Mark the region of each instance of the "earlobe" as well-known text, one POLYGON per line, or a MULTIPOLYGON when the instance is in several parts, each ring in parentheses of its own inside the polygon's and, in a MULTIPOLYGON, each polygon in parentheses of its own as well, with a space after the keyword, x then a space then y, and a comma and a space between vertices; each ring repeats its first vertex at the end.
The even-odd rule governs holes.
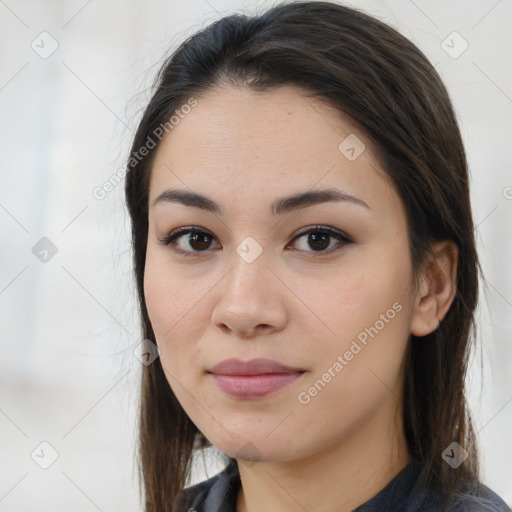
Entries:
POLYGON ((436 256, 427 264, 418 289, 411 323, 411 334, 420 337, 431 333, 437 328, 447 313, 455 297, 458 254, 458 247, 452 240, 436 242, 431 246, 436 256))

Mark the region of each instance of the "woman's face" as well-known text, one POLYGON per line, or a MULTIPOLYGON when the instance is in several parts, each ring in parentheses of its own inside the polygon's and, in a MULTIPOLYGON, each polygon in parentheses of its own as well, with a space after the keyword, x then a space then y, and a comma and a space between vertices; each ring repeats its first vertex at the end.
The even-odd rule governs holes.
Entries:
POLYGON ((149 229, 144 284, 146 303, 167 381, 189 417, 215 446, 232 457, 276 461, 295 460, 330 449, 369 427, 387 430, 391 423, 398 429, 403 357, 411 329, 415 302, 405 214, 398 196, 371 153, 370 141, 338 112, 288 86, 261 93, 224 86, 196 99, 197 103, 161 141, 152 169, 149 203, 149 229), (247 360, 267 357, 300 372, 263 377, 222 377, 208 372, 220 362, 231 357, 247 360), (287 196, 314 193, 328 189, 338 192, 338 200, 284 200, 287 196), (199 230, 196 237, 183 233, 167 246, 158 242, 180 227, 199 230), (176 195, 161 196, 166 190, 202 195, 209 201, 180 201, 176 195), (287 384, 274 388, 272 383, 287 384))

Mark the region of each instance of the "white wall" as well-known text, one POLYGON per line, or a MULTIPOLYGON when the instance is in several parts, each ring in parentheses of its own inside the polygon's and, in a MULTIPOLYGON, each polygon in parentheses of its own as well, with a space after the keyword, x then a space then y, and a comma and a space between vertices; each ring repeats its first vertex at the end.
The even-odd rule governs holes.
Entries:
MULTIPOLYGON (((166 51, 197 29, 227 13, 271 6, 272 2, 228 2, 224 0, 96 1, 0 0, 0 258, 1 351, 0 362, 0 511, 84 510, 140 511, 133 458, 140 364, 131 352, 138 343, 138 323, 131 280, 129 226, 123 203, 122 182, 101 201, 91 194, 123 165, 140 111, 149 97, 147 90, 166 51), (45 236, 58 250, 46 263, 39 260, 31 250, 45 236), (59 458, 46 470, 38 466, 30 456, 42 463, 51 463, 52 449, 38 444, 45 441, 55 448, 59 458), (46 30, 59 45, 51 56, 45 55, 56 43, 42 33, 46 30)), ((373 1, 351 2, 386 20, 415 42, 435 64, 450 92, 459 117, 471 166, 473 203, 483 267, 488 281, 488 296, 483 296, 480 323, 486 379, 481 399, 478 360, 473 365, 469 388, 484 456, 483 480, 512 504, 512 443, 510 433, 512 422, 512 188, 511 153, 512 109, 512 69, 510 65, 512 6, 509 1, 373 1), (456 30, 470 45, 456 60, 446 53, 440 43, 456 30)), ((195 481, 205 476, 198 470, 195 481)), ((455 40, 455 51, 462 42, 455 40)))

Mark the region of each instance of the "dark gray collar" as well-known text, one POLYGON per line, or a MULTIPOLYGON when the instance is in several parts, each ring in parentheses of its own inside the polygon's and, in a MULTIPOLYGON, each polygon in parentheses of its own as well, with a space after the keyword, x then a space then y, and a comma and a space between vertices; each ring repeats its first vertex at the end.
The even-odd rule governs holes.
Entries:
MULTIPOLYGON (((392 479, 386 486, 367 502, 356 508, 353 512, 438 512, 445 509, 440 497, 434 493, 419 491, 418 480, 423 464, 417 460, 413 460, 392 479)), ((207 480, 186 488, 179 497, 185 501, 180 501, 179 512, 235 512, 237 496, 241 483, 236 459, 230 458, 229 462, 224 470, 207 480)), ((469 496, 458 503, 452 510, 465 512, 486 510, 482 505, 493 504, 492 510, 511 512, 506 504, 492 491, 480 483, 480 497, 469 496)))

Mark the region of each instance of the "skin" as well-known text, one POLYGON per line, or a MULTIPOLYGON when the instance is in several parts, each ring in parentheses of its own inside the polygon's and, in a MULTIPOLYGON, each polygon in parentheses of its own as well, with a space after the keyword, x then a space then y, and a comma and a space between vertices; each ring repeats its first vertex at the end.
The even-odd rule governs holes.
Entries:
POLYGON ((407 220, 401 201, 372 151, 370 139, 338 111, 288 86, 260 93, 223 85, 198 98, 198 105, 160 142, 152 170, 149 205, 167 188, 198 192, 220 204, 226 212, 220 215, 172 202, 160 202, 150 208, 144 287, 147 307, 168 382, 189 417, 217 448, 238 460, 242 486, 237 498, 237 511, 349 511, 370 499, 410 462, 401 422, 401 405, 404 353, 411 333, 422 336, 434 330, 447 312, 455 294, 456 247, 449 241, 435 243, 436 255, 415 288, 408 245, 407 220), (275 393, 259 399, 241 399, 224 394, 206 370, 228 357, 267 357, 306 371, 297 381, 275 393), (267 209, 275 199, 299 192, 333 187, 344 190, 364 201, 368 207, 344 201, 319 204, 273 218, 267 209), (308 403, 300 403, 297 394, 308 390, 350 347, 353 340, 397 303, 402 307, 359 351, 308 403), (193 254, 188 258, 157 242, 176 229, 193 225, 211 236, 199 244, 190 244, 188 233, 174 243, 193 254), (316 224, 346 233, 354 242, 343 244, 331 236, 320 249, 308 242, 308 234, 295 239, 299 229, 316 224), (349 134, 355 134, 367 147, 358 158, 350 162, 337 147, 349 134), (254 238, 263 252, 249 264, 235 250, 246 237, 254 238))

